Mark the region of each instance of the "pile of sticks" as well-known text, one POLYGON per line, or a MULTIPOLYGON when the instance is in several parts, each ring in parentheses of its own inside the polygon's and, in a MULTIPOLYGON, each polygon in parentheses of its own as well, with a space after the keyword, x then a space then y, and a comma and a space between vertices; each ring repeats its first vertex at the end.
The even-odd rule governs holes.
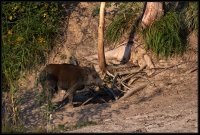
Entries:
MULTIPOLYGON (((144 70, 146 66, 145 66, 141 68, 137 67, 132 67, 129 71, 129 67, 122 67, 127 70, 121 71, 117 71, 113 74, 107 70, 106 75, 107 75, 112 78, 112 85, 110 89, 107 88, 107 90, 111 92, 110 93, 114 93, 112 92, 111 91, 114 89, 117 89, 124 93, 124 95, 120 98, 113 94, 113 95, 115 98, 115 100, 123 100, 129 97, 138 91, 145 88, 148 84, 149 82, 151 83, 147 77, 147 75, 145 71, 144 70), (145 81, 136 85, 136 81, 141 80, 139 79, 144 79, 145 81)), ((120 66, 119 68, 121 68, 120 66)))

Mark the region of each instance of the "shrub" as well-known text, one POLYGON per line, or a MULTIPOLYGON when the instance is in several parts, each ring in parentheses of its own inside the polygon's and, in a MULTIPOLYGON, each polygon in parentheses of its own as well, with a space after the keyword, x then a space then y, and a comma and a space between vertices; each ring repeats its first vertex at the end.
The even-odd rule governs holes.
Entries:
POLYGON ((143 31, 144 37, 146 44, 147 49, 151 49, 157 56, 165 57, 168 58, 168 57, 173 55, 174 54, 182 54, 184 51, 186 46, 182 43, 182 41, 180 37, 180 33, 181 29, 180 19, 177 13, 172 11, 168 12, 167 12, 165 16, 164 16, 159 20, 155 21, 149 28, 147 28, 143 31))

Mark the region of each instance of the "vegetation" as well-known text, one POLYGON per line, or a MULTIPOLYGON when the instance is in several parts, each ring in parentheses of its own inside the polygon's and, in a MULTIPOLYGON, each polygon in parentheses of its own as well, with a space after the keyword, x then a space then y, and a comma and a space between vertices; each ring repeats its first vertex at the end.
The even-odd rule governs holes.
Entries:
POLYGON ((167 58, 171 56, 179 54, 183 54, 187 47, 186 40, 188 34, 193 31, 197 31, 198 27, 198 4, 195 2, 189 2, 189 5, 181 10, 176 10, 175 6, 165 14, 167 15, 164 16, 159 20, 155 22, 154 23, 151 27, 144 30, 144 38, 146 42, 146 46, 147 48, 152 50, 157 56, 159 56, 167 58))
POLYGON ((124 3, 115 3, 118 8, 118 12, 115 16, 112 21, 108 26, 106 29, 105 34, 105 38, 108 42, 109 43, 113 43, 117 42, 124 33, 131 29, 131 28, 136 26, 136 23, 134 23, 138 17, 138 16, 142 14, 143 4, 144 3, 138 2, 130 2, 126 3, 122 2, 124 3))
POLYGON ((2 125, 1 129, 2 127, 2 132, 5 133, 13 133, 15 132, 20 133, 25 131, 25 129, 19 117, 19 111, 18 113, 19 106, 18 108, 17 102, 19 102, 19 99, 18 101, 16 96, 15 98, 13 93, 9 94, 7 94, 2 97, 7 97, 7 99, 5 102, 5 98, 2 98, 2 125))
POLYGON ((2 131, 13 132, 17 132, 22 129, 19 125, 17 100, 15 93, 18 90, 16 82, 22 75, 24 73, 35 67, 39 64, 45 62, 46 57, 50 51, 53 47, 53 42, 55 38, 61 31, 59 27, 64 16, 64 10, 60 2, 2 2, 2 38, 3 42, 2 47, 2 80, 3 78, 2 87, 2 91, 8 92, 9 98, 9 104, 5 107, 10 112, 9 120, 4 119, 2 127, 2 131))
MULTIPOLYGON (((20 75, 25 71, 34 68, 38 64, 43 63, 49 51, 52 50, 54 37, 56 36, 59 31, 58 27, 59 25, 59 21, 63 19, 63 9, 60 3, 56 2, 2 2, 2 32, 3 36, 2 57, 2 67, 4 76, 4 80, 8 81, 2 83, 8 83, 8 86, 12 87, 15 80, 19 79, 20 75)), ((2 87, 4 91, 8 90, 9 88, 2 87)))
POLYGON ((184 45, 180 37, 180 32, 181 28, 180 19, 177 13, 172 11, 169 12, 159 20, 154 22, 152 26, 144 30, 144 38, 146 42, 146 45, 147 49, 151 49, 153 52, 162 57, 168 57, 173 55, 174 54, 182 54, 185 49, 186 46, 184 45))
MULTIPOLYGON (((184 7, 180 10, 176 10, 179 3, 175 2, 170 2, 172 3, 165 3, 167 8, 166 13, 161 19, 153 23, 153 25, 143 31, 144 39, 146 43, 146 47, 151 50, 158 56, 167 58, 171 56, 177 55, 181 55, 186 49, 186 43, 187 31, 191 32, 193 30, 197 31, 198 27, 198 4, 195 2, 189 2, 189 6, 188 7, 184 7)), ((142 14, 143 4, 138 2, 130 3, 114 3, 118 8, 119 6, 118 12, 113 19, 106 29, 105 33, 105 37, 106 41, 108 41, 109 44, 117 42, 124 33, 129 31, 137 25, 136 20, 138 18, 138 14, 142 14)))

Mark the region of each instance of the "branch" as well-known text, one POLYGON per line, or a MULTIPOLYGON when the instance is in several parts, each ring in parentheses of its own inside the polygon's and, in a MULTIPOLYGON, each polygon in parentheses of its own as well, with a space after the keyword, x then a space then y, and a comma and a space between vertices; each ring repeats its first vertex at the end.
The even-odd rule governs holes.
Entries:
POLYGON ((94 98, 94 96, 92 97, 87 100, 82 104, 80 105, 82 106, 89 102, 90 101, 94 98))
POLYGON ((129 71, 129 76, 128 76, 121 81, 122 82, 123 82, 128 79, 129 79, 136 74, 142 71, 146 66, 143 67, 137 71, 132 72, 134 71, 129 71))
POLYGON ((114 78, 115 78, 115 76, 107 70, 106 69, 106 74, 114 78))
POLYGON ((136 69, 131 69, 133 70, 125 71, 117 72, 117 74, 121 76, 124 75, 128 74, 137 73, 139 71, 136 69))
POLYGON ((129 97, 136 92, 146 87, 147 86, 146 82, 145 84, 143 84, 132 89, 126 93, 125 94, 122 98, 119 99, 120 101, 125 99, 129 97))
POLYGON ((169 66, 170 67, 165 67, 161 68, 163 67, 156 68, 152 68, 152 69, 156 69, 157 70, 161 69, 161 71, 157 73, 154 72, 153 74, 148 77, 151 77, 156 76, 158 74, 169 69, 176 67, 178 68, 178 66, 183 64, 195 62, 193 61, 189 61, 185 62, 182 62, 175 65, 169 66))
POLYGON ((120 82, 126 89, 130 90, 132 89, 127 86, 122 82, 120 82))

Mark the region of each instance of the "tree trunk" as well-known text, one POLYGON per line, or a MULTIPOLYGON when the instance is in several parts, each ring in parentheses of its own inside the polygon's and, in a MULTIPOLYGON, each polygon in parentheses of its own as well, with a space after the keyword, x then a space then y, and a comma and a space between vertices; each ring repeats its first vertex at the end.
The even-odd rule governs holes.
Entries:
MULTIPOLYGON (((141 23, 142 28, 145 28, 149 26, 156 20, 160 18, 164 13, 163 6, 163 2, 147 2, 146 5, 141 23)), ((106 64, 104 49, 104 40, 103 42, 104 36, 103 37, 104 31, 104 18, 105 2, 101 2, 100 9, 100 15, 98 31, 98 61, 99 67, 103 74, 104 73, 105 73, 107 69, 106 64)), ((117 52, 115 53, 111 53, 111 56, 114 57, 116 53, 119 54, 118 50, 114 50, 117 52)), ((147 61, 148 65, 150 65, 150 69, 151 68, 153 67, 151 63, 152 63, 151 61, 147 61)), ((144 59, 147 60, 151 60, 148 57, 144 57, 149 59, 144 59)), ((124 51, 123 53, 119 56, 124 55, 124 51)))
POLYGON ((147 2, 145 11, 143 15, 143 17, 141 23, 143 29, 145 29, 145 28, 150 26, 153 22, 161 17, 164 13, 163 6, 163 2, 147 2))
POLYGON ((99 21, 98 34, 98 56, 100 71, 101 69, 102 73, 105 73, 106 71, 106 64, 104 50, 104 42, 103 37, 104 39, 103 33, 104 35, 104 16, 105 2, 101 2, 100 9, 100 17, 99 21))

